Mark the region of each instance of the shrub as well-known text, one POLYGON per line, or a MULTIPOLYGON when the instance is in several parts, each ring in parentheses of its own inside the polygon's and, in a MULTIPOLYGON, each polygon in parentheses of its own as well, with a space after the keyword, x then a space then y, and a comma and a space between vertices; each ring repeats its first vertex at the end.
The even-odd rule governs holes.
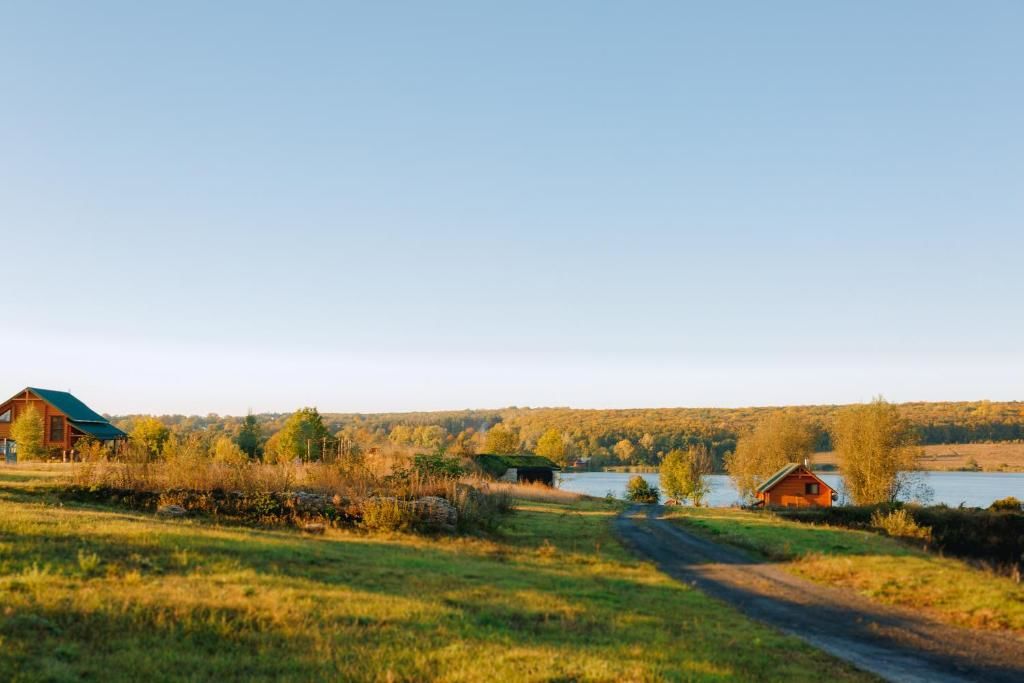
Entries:
POLYGON ((362 513, 361 526, 370 531, 406 531, 410 529, 414 520, 408 506, 403 506, 398 499, 390 497, 379 497, 365 500, 362 504, 362 513))
POLYGON ((462 465, 459 458, 449 457, 440 452, 428 454, 420 454, 415 456, 413 462, 413 470, 422 477, 434 477, 454 479, 460 478, 466 474, 466 470, 462 465))
POLYGON ((1024 503, 1015 497, 1011 496, 994 501, 989 508, 990 510, 997 511, 1004 511, 1017 512, 1024 511, 1024 503))
POLYGON ((901 508, 885 513, 881 510, 876 510, 872 516, 871 521, 872 526, 883 531, 890 536, 901 538, 919 539, 929 543, 932 539, 932 531, 930 527, 919 525, 906 509, 901 508))
POLYGON ((626 498, 630 501, 638 503, 653 504, 657 504, 660 498, 660 493, 657 487, 651 485, 641 476, 638 475, 631 477, 627 485, 626 498))

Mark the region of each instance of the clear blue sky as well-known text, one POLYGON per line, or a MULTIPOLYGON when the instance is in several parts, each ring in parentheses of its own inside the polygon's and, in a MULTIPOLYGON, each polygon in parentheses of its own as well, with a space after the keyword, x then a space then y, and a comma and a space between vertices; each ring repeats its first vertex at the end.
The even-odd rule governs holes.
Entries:
POLYGON ((849 402, 882 393, 892 400, 1024 399, 1024 2, 549 2, 465 3, 47 2, 0 3, 0 244, 4 287, 1 378, 11 393, 27 384, 73 390, 102 411, 203 413, 287 410, 309 403, 331 412, 558 404, 591 407, 849 402))

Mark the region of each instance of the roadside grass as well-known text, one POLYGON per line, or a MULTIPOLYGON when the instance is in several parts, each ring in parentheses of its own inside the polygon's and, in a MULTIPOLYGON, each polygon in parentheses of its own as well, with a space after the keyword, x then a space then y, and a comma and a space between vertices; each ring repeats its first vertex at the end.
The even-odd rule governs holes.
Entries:
POLYGON ((333 529, 313 538, 292 530, 266 530, 188 520, 162 520, 150 515, 83 505, 60 505, 48 489, 49 471, 28 480, 21 476, 35 469, 0 469, 0 681, 253 680, 438 680, 442 681, 539 680, 874 680, 794 639, 758 625, 729 608, 631 558, 610 533, 610 523, 620 506, 593 498, 568 503, 523 500, 500 534, 493 537, 374 536, 333 529))
POLYGON ((806 524, 782 519, 770 513, 708 508, 676 508, 669 513, 669 518, 694 530, 724 542, 751 550, 790 572, 819 583, 853 589, 861 594, 884 603, 924 609, 943 622, 974 628, 1011 631, 1024 636, 1024 586, 989 571, 973 567, 962 561, 936 556, 880 534, 865 531, 806 524))

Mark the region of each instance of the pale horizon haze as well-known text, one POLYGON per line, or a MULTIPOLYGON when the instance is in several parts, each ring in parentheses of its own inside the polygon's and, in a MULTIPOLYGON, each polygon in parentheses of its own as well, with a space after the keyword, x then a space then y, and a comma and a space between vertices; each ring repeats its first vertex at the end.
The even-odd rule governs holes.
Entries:
POLYGON ((0 394, 31 386, 70 390, 97 409, 110 414, 287 412, 311 404, 328 413, 541 406, 622 408, 850 403, 882 395, 891 401, 1024 400, 1024 2, 800 2, 241 3, 0 2, 0 264, 4 277, 0 394))

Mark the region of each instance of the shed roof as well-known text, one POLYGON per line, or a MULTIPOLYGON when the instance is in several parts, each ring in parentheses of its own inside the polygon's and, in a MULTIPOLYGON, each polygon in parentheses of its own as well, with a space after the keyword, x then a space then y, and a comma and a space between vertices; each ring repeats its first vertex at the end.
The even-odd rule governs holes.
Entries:
POLYGON ((499 477, 512 468, 546 468, 554 470, 561 470, 559 466, 545 457, 532 454, 517 454, 513 455, 491 454, 480 454, 475 457, 475 461, 490 475, 499 477))
POLYGON ((823 485, 832 491, 832 487, 823 481, 808 468, 799 463, 788 463, 772 475, 755 489, 756 493, 763 493, 768 491, 776 486, 787 477, 798 470, 803 470, 823 485))

